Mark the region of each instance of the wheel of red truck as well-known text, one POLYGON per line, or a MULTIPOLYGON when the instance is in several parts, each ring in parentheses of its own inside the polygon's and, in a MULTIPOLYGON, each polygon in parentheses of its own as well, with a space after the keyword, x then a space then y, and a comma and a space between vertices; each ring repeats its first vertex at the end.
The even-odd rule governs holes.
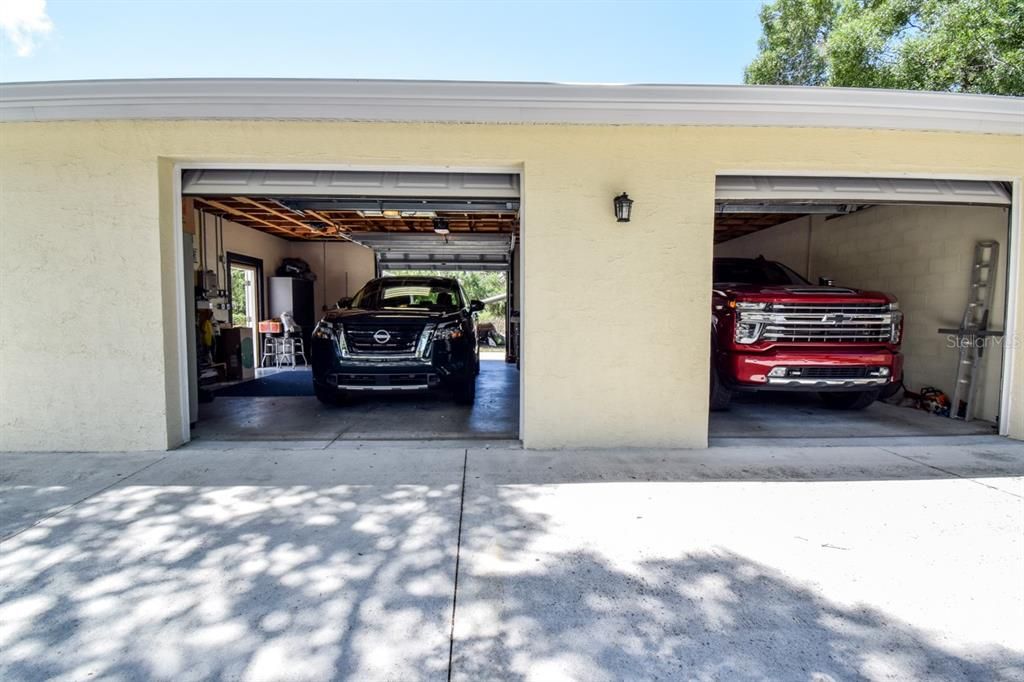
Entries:
POLYGON ((858 410, 865 409, 878 399, 879 395, 879 390, 871 390, 869 391, 839 392, 831 392, 819 393, 819 396, 826 407, 830 409, 841 410, 858 410))
POLYGON ((723 385, 719 377, 717 369, 712 361, 711 368, 709 409, 712 411, 720 411, 727 410, 731 402, 732 392, 723 385))

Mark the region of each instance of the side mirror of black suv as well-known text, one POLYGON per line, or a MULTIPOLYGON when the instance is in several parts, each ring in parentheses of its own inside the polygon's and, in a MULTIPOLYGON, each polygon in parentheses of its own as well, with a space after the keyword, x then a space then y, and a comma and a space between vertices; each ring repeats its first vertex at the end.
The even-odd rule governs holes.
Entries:
POLYGON ((337 302, 337 308, 342 309, 349 308, 353 299, 350 297, 342 297, 337 302))
POLYGON ((471 300, 469 308, 471 312, 478 312, 484 309, 485 305, 482 301, 478 300, 471 300))

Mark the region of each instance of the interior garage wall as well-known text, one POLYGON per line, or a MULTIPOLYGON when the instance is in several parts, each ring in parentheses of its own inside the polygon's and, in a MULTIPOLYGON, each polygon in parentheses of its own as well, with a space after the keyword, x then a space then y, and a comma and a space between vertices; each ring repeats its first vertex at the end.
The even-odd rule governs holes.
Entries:
MULTIPOLYGON (((265 278, 271 276, 283 258, 288 257, 291 250, 290 242, 272 235, 246 227, 224 218, 223 223, 224 251, 262 259, 265 278)), ((213 214, 199 213, 204 229, 203 236, 206 252, 206 269, 217 272, 216 218, 213 214)), ((197 234, 194 244, 193 262, 195 270, 199 270, 199 238, 197 234)), ((219 320, 226 321, 231 318, 227 311, 215 310, 214 315, 219 320)), ((221 275, 221 286, 227 289, 231 286, 225 269, 221 275)))
POLYGON ((807 276, 810 269, 810 245, 812 222, 821 218, 814 216, 804 216, 779 225, 715 245, 714 252, 716 257, 729 257, 750 258, 762 255, 767 259, 784 263, 802 275, 807 276))
POLYGON ((340 297, 353 295, 367 282, 375 276, 375 258, 372 250, 357 244, 346 242, 315 243, 291 242, 290 257, 303 259, 310 265, 310 269, 317 277, 314 289, 314 302, 316 311, 322 311, 324 305, 334 305, 340 297))
MULTIPOLYGON (((182 277, 176 259, 181 227, 176 220, 175 164, 257 164, 265 167, 315 165, 523 170, 523 437, 526 447, 703 447, 707 441, 708 329, 697 323, 709 317, 715 175, 721 172, 867 173, 1011 177, 1024 177, 1024 136, 844 129, 678 126, 419 124, 265 120, 261 121, 92 121, 8 123, 0 125, 0 392, 0 448, 33 450, 162 449, 179 444, 183 435, 178 294, 182 277), (624 190, 636 201, 631 223, 616 223, 611 199, 624 190), (109 346, 116 332, 117 353, 96 352, 109 346)), ((1024 415, 1017 409, 1010 421, 1011 434, 1024 437, 1024 415)), ((1024 385, 1017 371, 1011 399, 1024 404, 1024 385)))
MULTIPOLYGON (((333 304, 340 297, 353 294, 374 275, 375 260, 372 250, 349 242, 301 242, 288 240, 224 219, 224 251, 262 259, 265 279, 274 276, 284 258, 300 258, 306 261, 317 278, 314 289, 314 302, 316 311, 321 311, 325 302, 324 295, 326 283, 326 302, 333 304)), ((212 214, 202 213, 206 228, 204 236, 207 250, 207 269, 215 271, 216 241, 214 226, 216 219, 212 214)), ((198 270, 198 251, 195 252, 195 263, 198 270)), ((227 319, 227 315, 220 315, 217 319, 227 319)))
MULTIPOLYGON (((906 317, 903 350, 905 357, 905 384, 911 391, 934 385, 952 396, 958 356, 951 339, 937 333, 938 328, 958 327, 966 303, 975 243, 980 240, 996 240, 1002 246, 991 326, 1001 330, 1004 325, 1008 212, 1006 208, 934 205, 930 206, 878 206, 828 220, 820 216, 805 217, 716 246, 716 255, 746 257, 764 256, 788 264, 813 282, 822 276, 834 279, 836 284, 893 293, 900 301, 906 317)), ((994 344, 986 353, 984 372, 976 415, 993 421, 998 416, 1003 344, 994 344)))

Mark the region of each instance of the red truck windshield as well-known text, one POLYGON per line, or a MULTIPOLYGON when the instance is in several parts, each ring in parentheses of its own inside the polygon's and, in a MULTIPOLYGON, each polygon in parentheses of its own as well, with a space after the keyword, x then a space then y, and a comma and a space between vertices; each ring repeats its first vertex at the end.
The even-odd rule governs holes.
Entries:
POLYGON ((792 270, 781 263, 759 259, 715 259, 713 266, 713 280, 715 284, 747 284, 777 286, 782 285, 806 285, 810 283, 792 270))

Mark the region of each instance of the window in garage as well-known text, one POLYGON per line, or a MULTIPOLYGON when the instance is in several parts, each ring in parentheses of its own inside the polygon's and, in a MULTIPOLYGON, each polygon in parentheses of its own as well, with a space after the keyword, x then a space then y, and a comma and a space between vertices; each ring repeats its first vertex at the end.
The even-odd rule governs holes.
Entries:
POLYGON ((986 281, 993 294, 985 323, 990 333, 1002 330, 1005 324, 1010 185, 996 182, 904 179, 768 176, 720 176, 716 182, 714 315, 721 328, 713 334, 711 438, 743 436, 817 437, 949 435, 995 433, 999 428, 1004 344, 998 335, 976 341, 985 348, 976 368, 972 420, 963 419, 964 404, 952 405, 960 359, 958 336, 947 331, 959 327, 969 299, 977 243, 985 242, 999 245, 986 281), (897 316, 903 316, 898 341, 890 335, 897 316), (781 279, 768 277, 775 271, 788 273, 781 279), (887 372, 903 377, 898 381, 884 378, 887 372))
POLYGON ((440 438, 514 439, 518 434, 520 379, 518 373, 515 276, 519 236, 518 174, 378 171, 281 171, 216 169, 185 171, 182 181, 186 247, 195 294, 190 380, 193 438, 217 440, 281 439, 296 440, 440 438), (412 277, 408 291, 430 291, 427 296, 392 297, 382 302, 358 293, 377 277, 412 277), (502 282, 501 290, 478 303, 465 292, 474 277, 502 282), (474 319, 483 330, 480 348, 470 341, 474 319), (479 353, 479 375, 468 369, 479 353))

